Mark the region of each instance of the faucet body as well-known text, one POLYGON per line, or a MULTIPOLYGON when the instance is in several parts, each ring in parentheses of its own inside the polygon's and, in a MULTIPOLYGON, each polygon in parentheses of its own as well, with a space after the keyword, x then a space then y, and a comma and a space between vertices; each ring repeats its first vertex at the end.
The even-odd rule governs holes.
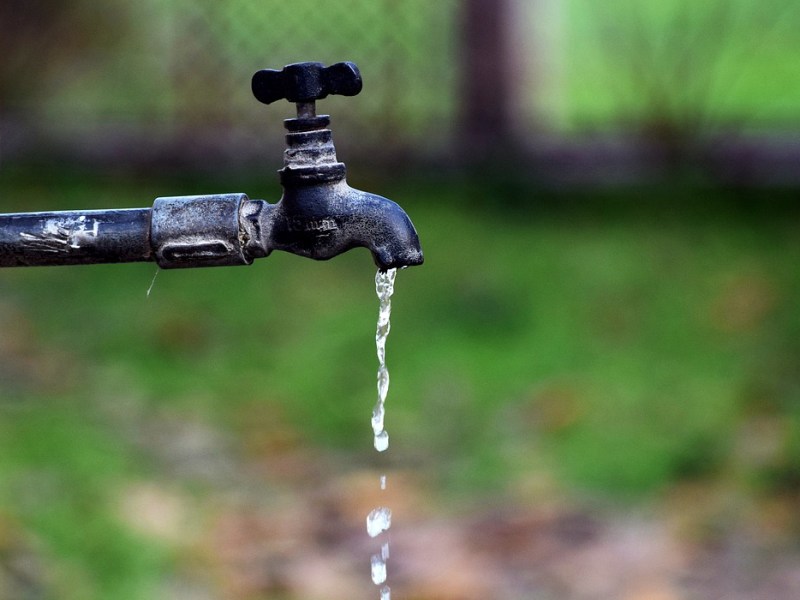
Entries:
POLYGON ((116 210, 0 214, 0 267, 155 261, 163 268, 246 265, 276 249, 323 261, 355 247, 367 247, 380 270, 422 264, 423 258, 416 230, 405 212, 397 204, 385 198, 349 187, 345 179, 346 166, 337 160, 328 117, 315 115, 314 100, 334 92, 352 95, 362 89, 356 66, 345 62, 325 68, 315 62, 287 66, 283 71, 259 71, 253 81, 255 96, 266 103, 285 97, 297 102, 298 118, 284 121, 287 131, 283 170, 279 171, 283 194, 276 204, 250 199, 242 193, 157 198, 151 208, 116 210))
POLYGON ((369 249, 377 266, 383 270, 421 264, 423 258, 417 234, 407 214, 395 203, 383 197, 350 187, 347 183, 345 165, 337 160, 327 115, 285 120, 287 145, 284 155, 284 167, 279 173, 284 192, 276 205, 264 203, 249 219, 254 231, 250 253, 267 255, 273 250, 281 250, 318 260, 326 260, 352 248, 361 246, 369 249))

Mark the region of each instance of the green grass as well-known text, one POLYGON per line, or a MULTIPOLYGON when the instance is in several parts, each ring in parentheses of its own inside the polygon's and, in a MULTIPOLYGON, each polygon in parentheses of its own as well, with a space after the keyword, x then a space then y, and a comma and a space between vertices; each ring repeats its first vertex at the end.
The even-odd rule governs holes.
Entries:
POLYGON ((565 4, 563 16, 564 86, 557 105, 548 108, 560 116, 568 127, 595 127, 613 129, 620 126, 671 125, 696 133, 699 127, 744 128, 758 129, 797 125, 800 102, 800 82, 790 74, 796 71, 800 57, 796 33, 800 19, 800 12, 796 4, 782 0, 755 2, 751 0, 729 0, 704 2, 620 0, 598 3, 587 0, 572 0, 565 4))
MULTIPOLYGON (((800 214, 783 195, 744 200, 723 192, 673 190, 552 198, 521 187, 516 192, 528 199, 500 215, 493 185, 413 184, 380 190, 405 205, 419 229, 427 264, 398 274, 388 358, 392 381, 387 407, 393 463, 425 473, 439 491, 476 501, 546 472, 563 491, 645 499, 687 479, 727 477, 759 494, 797 485, 797 441, 800 437, 800 273, 800 214), (779 419, 785 436, 773 454, 754 464, 741 456, 742 432, 748 422, 779 419)), ((369 417, 375 394, 374 328, 377 310, 371 258, 359 249, 324 264, 278 253, 250 267, 160 272, 149 297, 145 294, 157 269, 151 264, 5 270, 0 273, 0 359, 0 515, 35 532, 61 567, 85 580, 80 597, 141 598, 158 581, 170 559, 169 549, 140 537, 117 518, 113 500, 127 480, 170 478, 161 456, 136 442, 137 424, 171 415, 231 434, 239 461, 247 460, 245 438, 255 426, 286 431, 317 452, 340 452, 353 465, 373 461, 369 417)), ((143 206, 156 194, 149 185, 64 179, 58 199, 20 177, 6 177, 2 198, 24 198, 32 209, 92 206, 112 187, 116 206, 143 206)), ((207 484, 187 478, 171 482, 190 489, 207 484)), ((212 191, 229 187, 195 181, 212 191)))

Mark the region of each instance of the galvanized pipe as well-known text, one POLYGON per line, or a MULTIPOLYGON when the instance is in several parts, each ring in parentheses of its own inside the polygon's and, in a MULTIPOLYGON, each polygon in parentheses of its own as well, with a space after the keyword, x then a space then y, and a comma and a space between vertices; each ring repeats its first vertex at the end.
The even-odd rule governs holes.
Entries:
POLYGON ((155 261, 163 268, 246 265, 253 260, 243 249, 248 238, 246 226, 240 220, 240 208, 250 200, 243 193, 156 198, 152 208, 133 209, 0 214, 0 267, 25 266, 45 266, 155 261))
POLYGON ((148 261, 154 259, 150 244, 151 208, 136 209, 21 213, 13 214, 0 214, 0 267, 68 265, 148 261))
POLYGON ((244 252, 247 233, 240 219, 240 211, 245 204, 250 202, 246 194, 239 193, 191 196, 167 197, 157 198, 153 204, 150 231, 150 243, 157 263, 163 268, 188 268, 212 266, 230 266, 251 264, 253 259, 244 252))

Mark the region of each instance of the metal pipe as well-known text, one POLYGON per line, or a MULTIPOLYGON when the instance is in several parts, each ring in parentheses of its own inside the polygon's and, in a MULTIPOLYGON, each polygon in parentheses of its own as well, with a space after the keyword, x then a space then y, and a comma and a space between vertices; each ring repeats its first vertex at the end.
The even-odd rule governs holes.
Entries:
POLYGON ((250 202, 246 194, 239 193, 191 196, 161 197, 156 199, 153 206, 150 231, 150 243, 157 263, 163 268, 184 268, 247 265, 252 264, 252 259, 244 250, 247 233, 240 221, 240 209, 250 202))
POLYGON ((69 265, 150 261, 154 259, 150 244, 150 230, 151 208, 135 209, 20 213, 14 214, 0 214, 0 267, 69 265))
POLYGON ((246 265, 253 261, 243 250, 248 233, 242 227, 239 216, 240 208, 249 201, 244 193, 156 198, 152 208, 111 210, 48 212, 9 214, 0 214, 0 267, 21 266, 44 266, 155 261, 163 268, 246 265))

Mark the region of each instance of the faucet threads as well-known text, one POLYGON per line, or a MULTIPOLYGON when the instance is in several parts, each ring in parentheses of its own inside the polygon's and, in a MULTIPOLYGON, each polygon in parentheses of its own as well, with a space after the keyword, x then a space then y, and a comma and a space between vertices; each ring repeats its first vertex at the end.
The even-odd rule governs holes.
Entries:
POLYGON ((331 129, 325 128, 330 122, 329 116, 322 116, 304 119, 290 119, 283 121, 287 130, 286 139, 287 146, 284 153, 284 168, 279 171, 281 183, 305 184, 340 181, 345 178, 346 170, 345 165, 337 160, 331 129))
POLYGON ((286 166, 310 166, 337 163, 335 148, 333 144, 331 131, 327 129, 313 131, 292 133, 287 134, 287 147, 284 153, 284 161, 286 166))
POLYGON ((279 170, 280 182, 284 187, 288 185, 300 186, 305 185, 311 185, 325 183, 335 183, 344 180, 346 173, 346 166, 342 163, 334 163, 326 165, 320 165, 300 167, 286 165, 283 169, 279 170))
POLYGON ((330 115, 319 115, 312 117, 301 117, 284 120, 284 126, 287 131, 292 132, 297 132, 310 131, 327 128, 330 124, 330 115))

